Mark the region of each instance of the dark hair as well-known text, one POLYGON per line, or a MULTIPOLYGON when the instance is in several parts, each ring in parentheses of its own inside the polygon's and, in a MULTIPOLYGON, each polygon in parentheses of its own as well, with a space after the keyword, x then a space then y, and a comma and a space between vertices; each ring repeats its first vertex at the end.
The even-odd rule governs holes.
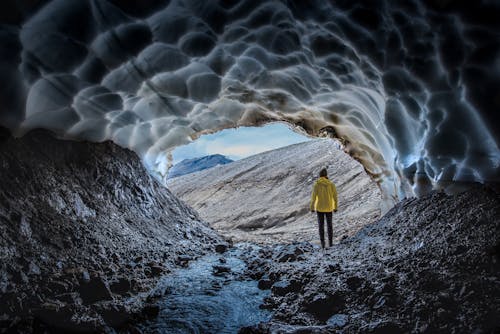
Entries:
POLYGON ((328 169, 325 168, 321 169, 321 170, 319 174, 320 177, 327 177, 327 170, 328 169))

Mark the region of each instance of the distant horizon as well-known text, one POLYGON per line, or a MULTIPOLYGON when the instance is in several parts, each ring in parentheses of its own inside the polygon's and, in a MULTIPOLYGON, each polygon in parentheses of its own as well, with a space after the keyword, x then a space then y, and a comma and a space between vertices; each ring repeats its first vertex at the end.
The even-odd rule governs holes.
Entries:
POLYGON ((311 138, 293 131, 290 127, 283 123, 276 122, 259 127, 241 127, 223 130, 213 134, 204 135, 191 143, 186 145, 178 147, 172 151, 173 165, 187 159, 201 158, 207 156, 219 154, 231 160, 236 161, 256 154, 299 143, 311 140, 311 138))

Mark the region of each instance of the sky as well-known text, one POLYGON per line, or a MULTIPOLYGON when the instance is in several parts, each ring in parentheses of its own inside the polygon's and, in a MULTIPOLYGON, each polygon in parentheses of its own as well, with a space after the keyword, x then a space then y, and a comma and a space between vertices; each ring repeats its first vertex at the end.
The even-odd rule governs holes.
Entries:
POLYGON ((212 134, 202 136, 198 139, 190 144, 178 147, 173 152, 173 165, 185 159, 193 158, 216 154, 221 154, 233 160, 237 160, 266 151, 310 140, 310 138, 297 133, 290 129, 286 124, 280 123, 274 123, 259 127, 241 127, 234 129, 228 129, 212 134))

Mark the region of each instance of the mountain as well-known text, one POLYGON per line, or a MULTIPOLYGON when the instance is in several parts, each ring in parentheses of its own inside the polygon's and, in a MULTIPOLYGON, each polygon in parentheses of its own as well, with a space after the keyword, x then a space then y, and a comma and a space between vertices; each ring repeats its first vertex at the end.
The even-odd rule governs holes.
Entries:
POLYGON ((364 171, 363 167, 340 149, 338 142, 328 139, 320 139, 290 146, 252 156, 238 161, 167 181, 168 188, 200 213, 202 217, 221 233, 236 240, 256 241, 260 243, 294 241, 318 241, 317 223, 315 214, 309 212, 309 203, 312 187, 321 168, 328 167, 330 179, 337 185, 339 205, 338 212, 334 214, 334 239, 338 240, 346 235, 350 235, 363 226, 376 220, 380 215, 381 194, 377 186, 364 171))
POLYGON ((203 170, 211 168, 215 166, 227 164, 233 162, 233 160, 229 159, 224 156, 219 154, 215 154, 199 158, 185 159, 180 162, 172 167, 169 171, 168 178, 173 178, 203 170))

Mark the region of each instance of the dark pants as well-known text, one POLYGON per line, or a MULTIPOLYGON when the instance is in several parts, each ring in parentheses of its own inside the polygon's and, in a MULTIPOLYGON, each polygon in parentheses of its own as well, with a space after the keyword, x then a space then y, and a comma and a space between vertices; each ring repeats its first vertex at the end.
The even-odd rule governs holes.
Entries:
POLYGON ((318 221, 320 238, 321 242, 322 248, 325 248, 324 227, 324 220, 326 216, 327 226, 327 230, 328 236, 329 246, 332 246, 332 233, 333 235, 332 226, 332 212, 317 212, 318 221))

